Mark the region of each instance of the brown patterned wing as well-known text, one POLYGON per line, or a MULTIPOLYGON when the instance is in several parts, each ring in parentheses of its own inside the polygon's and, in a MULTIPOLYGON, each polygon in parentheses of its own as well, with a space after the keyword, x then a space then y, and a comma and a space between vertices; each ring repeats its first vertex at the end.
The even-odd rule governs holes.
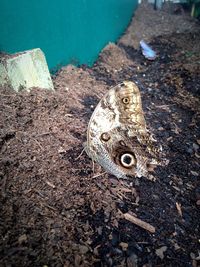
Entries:
POLYGON ((88 126, 87 137, 87 151, 88 155, 110 173, 120 178, 124 178, 128 175, 135 176, 147 176, 148 170, 148 164, 150 164, 149 157, 153 156, 148 152, 151 150, 149 145, 151 139, 146 128, 146 125, 142 108, 141 98, 139 90, 135 83, 128 81, 126 81, 109 90, 99 103, 93 113, 88 126))

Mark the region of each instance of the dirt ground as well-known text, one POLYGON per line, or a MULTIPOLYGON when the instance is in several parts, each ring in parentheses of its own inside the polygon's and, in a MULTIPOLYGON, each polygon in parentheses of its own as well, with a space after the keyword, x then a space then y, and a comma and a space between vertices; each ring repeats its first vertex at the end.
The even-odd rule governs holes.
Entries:
POLYGON ((75 67, 71 65, 62 68, 53 78, 55 92, 35 88, 30 93, 22 92, 16 94, 8 88, 1 88, 0 99, 1 120, 0 141, 1 152, 0 159, 0 266, 36 266, 45 267, 112 266, 143 267, 180 266, 195 267, 200 266, 200 100, 200 22, 191 19, 184 11, 178 12, 172 8, 167 8, 163 11, 155 11, 145 4, 138 9, 126 33, 117 44, 110 44, 105 48, 92 68, 85 66, 75 67), (148 126, 162 145, 169 163, 167 167, 158 167, 153 175, 158 179, 152 182, 144 178, 121 181, 108 174, 96 163, 94 174, 91 161, 85 153, 81 153, 90 116, 98 102, 109 88, 124 80, 131 80, 137 83, 141 91, 144 112, 148 126), (153 61, 146 60, 137 47, 140 38, 147 40, 158 53, 157 59, 153 61), (150 232, 123 218, 128 213, 155 227, 155 233, 150 232))

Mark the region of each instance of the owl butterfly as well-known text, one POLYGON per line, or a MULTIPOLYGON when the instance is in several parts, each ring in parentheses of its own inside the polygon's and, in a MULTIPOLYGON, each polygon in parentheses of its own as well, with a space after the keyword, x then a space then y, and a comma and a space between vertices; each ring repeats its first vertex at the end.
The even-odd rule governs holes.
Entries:
POLYGON ((130 81, 124 81, 124 82, 109 90, 105 96, 101 100, 95 109, 89 122, 87 133, 87 142, 86 151, 90 158, 98 163, 108 172, 119 178, 125 178, 128 176, 135 176, 139 177, 144 176, 150 179, 149 171, 153 170, 155 166, 159 164, 159 149, 156 148, 156 140, 151 135, 147 129, 142 107, 140 92, 136 84, 130 81))

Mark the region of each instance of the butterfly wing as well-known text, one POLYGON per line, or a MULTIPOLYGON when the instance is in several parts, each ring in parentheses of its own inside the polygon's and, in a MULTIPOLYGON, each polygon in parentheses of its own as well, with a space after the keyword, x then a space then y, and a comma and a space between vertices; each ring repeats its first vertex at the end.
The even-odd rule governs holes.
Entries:
POLYGON ((131 128, 138 131, 146 132, 146 125, 143 113, 140 93, 138 87, 134 83, 129 81, 126 81, 110 89, 107 93, 98 104, 93 113, 90 120, 88 125, 87 138, 88 146, 91 146, 96 139, 99 138, 102 133, 108 132, 115 128, 119 127, 123 130, 129 128, 131 132, 131 128))
POLYGON ((147 176, 147 169, 146 165, 147 159, 147 155, 146 147, 149 141, 149 136, 146 127, 146 125, 142 108, 141 98, 139 90, 135 83, 128 81, 122 83, 111 89, 108 92, 99 103, 93 113, 88 126, 87 137, 87 154, 95 161, 96 161, 110 173, 120 178, 126 177, 126 175, 143 176, 147 176))

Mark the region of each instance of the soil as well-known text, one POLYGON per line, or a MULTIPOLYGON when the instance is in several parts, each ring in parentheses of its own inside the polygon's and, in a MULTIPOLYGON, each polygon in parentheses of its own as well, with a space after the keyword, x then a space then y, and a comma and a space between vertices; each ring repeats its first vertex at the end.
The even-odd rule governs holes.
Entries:
POLYGON ((109 44, 102 52, 93 67, 81 66, 77 67, 70 65, 62 68, 53 78, 55 92, 35 88, 29 92, 14 93, 10 88, 1 88, 0 101, 1 117, 0 144, 1 148, 0 165, 0 202, 0 266, 65 266, 119 266, 135 267, 166 266, 200 266, 200 111, 200 24, 185 13, 173 14, 172 9, 163 11, 154 11, 152 7, 145 4, 137 9, 135 18, 118 44, 109 44), (81 154, 86 137, 87 125, 94 108, 108 89, 124 80, 131 80, 137 83, 141 92, 145 117, 149 128, 162 146, 169 162, 167 166, 155 168, 156 181, 152 182, 144 178, 128 180, 119 180, 107 173, 97 164, 93 173, 92 162, 84 152, 81 154), (146 39, 159 56, 153 61, 146 60, 139 49, 133 47, 141 37, 141 30, 145 32, 146 39), (123 215, 128 213, 156 228, 154 234, 125 219, 123 215), (175 31, 173 21, 177 21, 175 31), (133 34, 133 22, 136 35, 133 34), (155 25, 156 33, 152 33, 155 25))

